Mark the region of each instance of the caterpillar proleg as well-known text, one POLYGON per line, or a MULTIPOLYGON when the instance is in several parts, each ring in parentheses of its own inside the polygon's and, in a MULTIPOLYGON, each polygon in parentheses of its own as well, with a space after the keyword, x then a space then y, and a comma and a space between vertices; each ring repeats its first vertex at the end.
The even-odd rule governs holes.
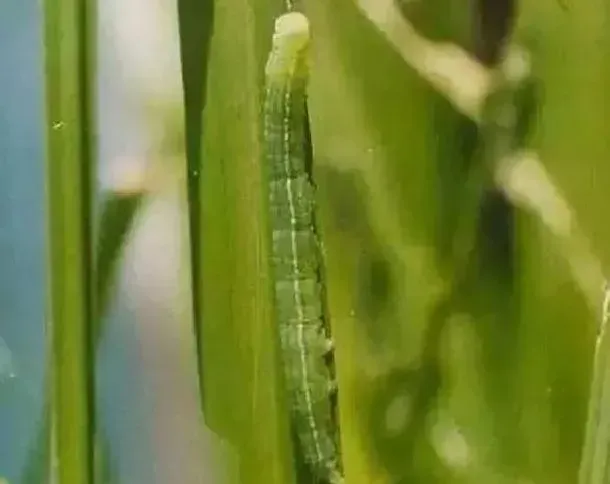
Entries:
POLYGON ((321 277, 322 259, 315 221, 315 188, 311 175, 311 152, 307 106, 308 52, 310 39, 308 19, 301 13, 291 12, 277 18, 271 51, 265 68, 266 84, 264 107, 264 142, 269 201, 269 212, 276 315, 279 331, 286 385, 290 400, 292 425, 303 461, 309 468, 316 482, 334 484, 343 483, 337 438, 337 427, 331 402, 334 373, 328 362, 330 343, 325 301, 324 282, 321 277))

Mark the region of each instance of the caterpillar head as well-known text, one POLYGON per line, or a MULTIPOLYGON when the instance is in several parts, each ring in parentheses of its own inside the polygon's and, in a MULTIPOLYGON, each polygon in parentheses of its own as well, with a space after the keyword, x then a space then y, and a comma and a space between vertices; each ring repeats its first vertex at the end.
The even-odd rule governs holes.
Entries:
POLYGON ((298 12, 291 12, 278 17, 275 22, 275 29, 273 39, 274 46, 280 46, 295 53, 297 53, 307 46, 310 37, 309 26, 309 22, 306 16, 298 12))
POLYGON ((272 50, 266 68, 266 75, 272 78, 290 76, 294 75, 301 70, 306 73, 306 53, 308 49, 310 38, 309 22, 306 16, 298 12, 292 12, 282 15, 276 19, 274 33, 272 43, 272 50))

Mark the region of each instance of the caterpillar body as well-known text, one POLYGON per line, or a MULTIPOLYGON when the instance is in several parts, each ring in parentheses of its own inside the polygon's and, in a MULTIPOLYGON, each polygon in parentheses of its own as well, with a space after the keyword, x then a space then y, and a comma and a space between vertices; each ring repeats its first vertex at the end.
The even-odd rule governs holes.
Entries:
POLYGON ((297 447, 316 482, 338 484, 343 482, 338 447, 336 426, 331 401, 334 377, 328 359, 331 346, 327 321, 324 289, 321 275, 322 257, 315 222, 315 188, 311 175, 311 151, 307 105, 309 22, 305 16, 295 11, 277 17, 271 50, 265 68, 266 86, 264 106, 264 139, 269 215, 271 230, 271 252, 273 271, 276 315, 279 331, 286 385, 290 400, 293 430, 298 440, 297 447))

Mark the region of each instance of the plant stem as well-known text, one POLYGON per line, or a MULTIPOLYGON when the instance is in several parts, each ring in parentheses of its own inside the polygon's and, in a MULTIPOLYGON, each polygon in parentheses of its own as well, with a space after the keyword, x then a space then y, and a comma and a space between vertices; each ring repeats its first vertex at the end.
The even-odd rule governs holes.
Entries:
POLYGON ((53 464, 51 480, 63 484, 93 484, 94 412, 94 366, 91 335, 91 324, 94 314, 91 209, 94 165, 92 92, 93 88, 93 0, 46 0, 45 5, 45 47, 47 163, 46 170, 47 199, 48 287, 48 313, 47 320, 50 342, 51 375, 50 380, 52 459, 53 464))

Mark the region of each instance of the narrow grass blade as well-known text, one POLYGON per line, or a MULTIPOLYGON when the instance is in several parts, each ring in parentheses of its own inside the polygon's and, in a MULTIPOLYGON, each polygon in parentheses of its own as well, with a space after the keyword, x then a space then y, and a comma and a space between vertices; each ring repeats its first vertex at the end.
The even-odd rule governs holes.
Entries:
POLYGON ((91 214, 93 158, 92 95, 93 90, 92 53, 93 4, 84 0, 47 0, 44 6, 45 21, 47 166, 46 171, 47 198, 48 276, 48 323, 51 355, 50 386, 53 477, 61 484, 85 484, 93 482, 94 410, 94 365, 90 333, 94 312, 92 285, 94 274, 91 240, 92 236, 91 214))
POLYGON ((189 231, 191 258, 192 301, 200 381, 200 392, 203 397, 204 387, 201 376, 203 361, 201 334, 201 308, 203 304, 201 243, 202 245, 201 214, 202 198, 200 176, 202 172, 201 160, 202 118, 205 99, 209 45, 211 40, 214 16, 214 1, 208 0, 203 2, 194 0, 178 0, 179 27, 185 118, 187 170, 187 188, 189 219, 189 231))
POLYGON ((199 234, 206 239, 198 241, 203 270, 198 274, 202 282, 194 291, 197 298, 203 299, 200 344, 204 351, 204 363, 200 368, 205 383, 204 406, 206 425, 229 443, 239 457, 239 483, 287 483, 293 480, 287 407, 281 390, 282 374, 278 363, 277 342, 272 318, 263 199, 261 188, 261 108, 264 67, 271 44, 273 21, 280 9, 280 2, 262 1, 227 6, 225 2, 215 2, 213 35, 210 40, 209 56, 201 136, 202 170, 199 176, 201 207, 199 234))
POLYGON ((94 347, 97 347, 101 338, 104 318, 109 308, 116 274, 126 241, 131 229, 134 220, 146 192, 139 189, 124 191, 111 191, 106 195, 101 209, 97 240, 96 255, 96 294, 97 300, 93 334, 94 347))
POLYGON ((608 445, 610 441, 610 366, 609 362, 610 346, 609 334, 607 330, 607 324, 610 317, 610 287, 606 286, 603 308, 602 321, 596 343, 595 354, 587 420, 580 464, 578 484, 604 484, 610 482, 608 471, 610 462, 610 454, 608 445))

